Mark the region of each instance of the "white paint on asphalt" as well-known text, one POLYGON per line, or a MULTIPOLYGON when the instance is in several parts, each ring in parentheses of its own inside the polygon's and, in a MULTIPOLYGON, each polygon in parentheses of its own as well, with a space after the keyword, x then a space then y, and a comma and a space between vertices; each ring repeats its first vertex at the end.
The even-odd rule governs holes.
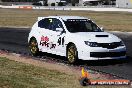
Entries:
MULTIPOLYGON (((78 7, 80 6, 76 7, 67 6, 61 7, 57 6, 53 7, 54 6, 50 7, 52 6, 32 6, 33 8, 31 9, 41 9, 54 10, 77 10, 90 11, 108 11, 121 12, 132 12, 132 9, 121 8, 111 7, 106 7, 108 8, 104 7, 78 7)), ((6 6, 0 5, 0 8, 16 8, 20 9, 19 6, 26 6, 24 5, 18 5, 6 6)), ((30 4, 29 6, 31 6, 30 4)))

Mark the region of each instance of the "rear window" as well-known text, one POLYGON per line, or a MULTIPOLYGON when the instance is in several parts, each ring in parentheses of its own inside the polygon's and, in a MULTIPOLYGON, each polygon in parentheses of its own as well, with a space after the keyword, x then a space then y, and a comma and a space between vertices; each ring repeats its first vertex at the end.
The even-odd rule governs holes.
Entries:
POLYGON ((50 23, 50 22, 48 18, 47 18, 40 20, 38 23, 38 27, 42 28, 49 29, 50 23))

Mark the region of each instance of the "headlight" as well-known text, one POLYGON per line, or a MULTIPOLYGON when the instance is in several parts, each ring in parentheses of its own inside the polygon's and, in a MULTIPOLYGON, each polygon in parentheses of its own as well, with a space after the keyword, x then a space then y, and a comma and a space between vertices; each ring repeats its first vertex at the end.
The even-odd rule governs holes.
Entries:
POLYGON ((94 42, 84 41, 86 45, 90 46, 91 47, 98 47, 98 43, 96 42, 94 42))

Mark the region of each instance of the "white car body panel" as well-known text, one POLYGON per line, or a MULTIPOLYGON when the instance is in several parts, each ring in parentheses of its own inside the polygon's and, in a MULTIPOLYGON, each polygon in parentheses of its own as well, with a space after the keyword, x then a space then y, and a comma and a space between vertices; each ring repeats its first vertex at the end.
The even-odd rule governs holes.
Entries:
MULTIPOLYGON (((70 33, 67 29, 63 21, 66 21, 68 19, 87 19, 87 18, 75 16, 51 16, 47 17, 38 17, 38 21, 34 24, 30 33, 29 32, 28 43, 32 37, 36 38, 38 45, 39 51, 46 52, 53 54, 59 55, 62 56, 66 56, 66 52, 67 44, 72 43, 74 43, 77 49, 78 53, 78 58, 84 60, 91 60, 108 59, 117 59, 124 58, 127 56, 113 57, 90 57, 90 52, 117 52, 126 51, 126 46, 120 46, 116 48, 112 49, 109 49, 101 47, 91 47, 85 44, 84 41, 94 42, 101 43, 108 43, 119 42, 122 40, 120 39, 114 35, 106 32, 84 32, 70 33), (53 31, 38 27, 38 22, 43 19, 45 19, 46 18, 55 18, 60 20, 64 28, 66 33, 61 34, 60 32, 53 31), (48 41, 49 45, 48 47, 43 46, 43 45, 39 42, 44 43, 44 41, 40 41, 44 39, 42 38, 50 40, 48 41), (58 41, 59 38, 64 38, 64 44, 62 45, 58 45, 57 41, 58 41), (96 35, 108 35, 108 37, 96 37, 96 35), (53 48, 53 45, 55 45, 55 48, 53 48)), ((89 18, 88 20, 90 20, 89 18)))

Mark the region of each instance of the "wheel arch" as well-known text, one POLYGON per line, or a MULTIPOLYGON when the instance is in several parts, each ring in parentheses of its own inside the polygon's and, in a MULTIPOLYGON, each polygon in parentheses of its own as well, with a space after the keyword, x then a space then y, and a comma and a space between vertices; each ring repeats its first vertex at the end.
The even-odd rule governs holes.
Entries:
POLYGON ((37 39, 33 36, 29 39, 29 43, 30 43, 32 39, 37 39))
POLYGON ((27 43, 30 43, 32 39, 35 39, 37 42, 38 45, 38 39, 36 37, 32 36, 33 37, 29 38, 29 42, 27 43))
POLYGON ((66 50, 67 51, 69 46, 73 44, 76 46, 73 42, 69 42, 67 45, 66 50))

